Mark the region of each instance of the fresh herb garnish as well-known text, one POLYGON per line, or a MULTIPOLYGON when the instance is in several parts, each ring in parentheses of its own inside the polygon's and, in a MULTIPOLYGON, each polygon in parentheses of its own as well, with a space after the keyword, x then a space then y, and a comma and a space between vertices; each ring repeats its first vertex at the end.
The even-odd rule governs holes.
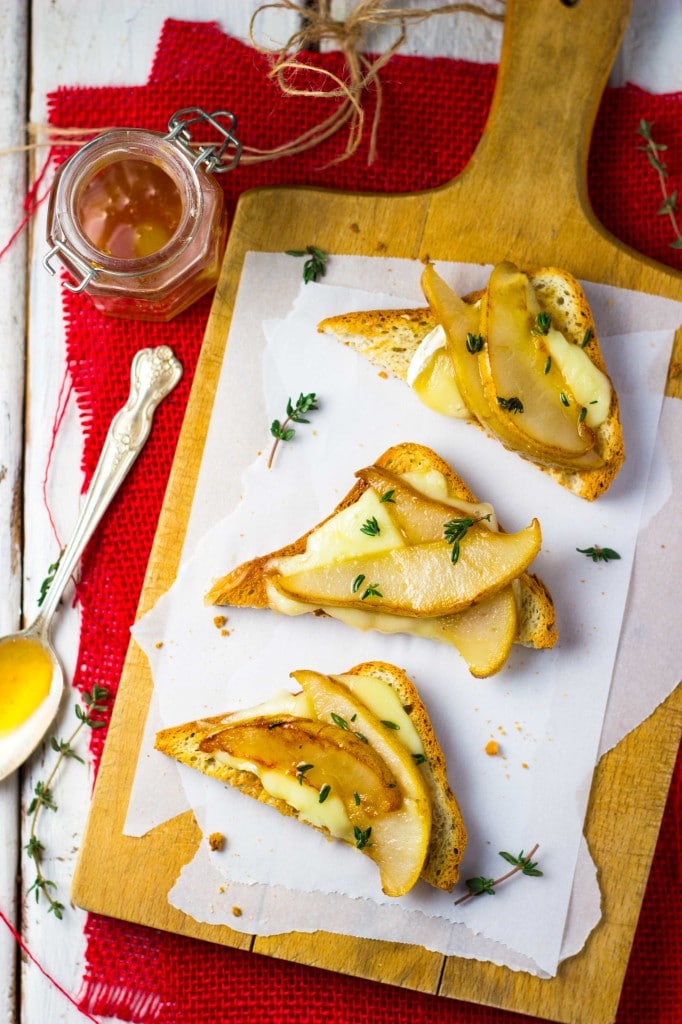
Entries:
POLYGON ((544 369, 544 373, 546 376, 549 372, 552 364, 552 359, 551 355, 547 357, 547 358, 544 369))
POLYGON ((395 503, 395 497, 394 499, 395 489, 390 489, 381 496, 380 501, 383 503, 395 503))
POLYGON ((655 142, 652 135, 653 122, 648 122, 642 119, 639 124, 638 133, 645 141, 645 145, 637 148, 644 152, 649 162, 657 173, 663 197, 663 201, 657 211, 657 215, 668 217, 675 235, 675 240, 670 243, 671 248, 682 249, 682 232, 677 220, 678 202, 678 189, 668 193, 667 181, 668 175, 667 165, 660 155, 668 149, 666 145, 655 142))
POLYGON ((371 826, 364 830, 355 824, 354 829, 354 836, 357 849, 362 849, 370 845, 371 845, 370 840, 372 830, 371 826))
POLYGON ((359 574, 354 580, 352 586, 352 592, 355 593, 359 590, 363 583, 365 579, 365 574, 359 574))
POLYGON ((589 343, 592 338, 593 334, 592 329, 588 327, 585 331, 583 337, 581 344, 581 348, 585 348, 589 343))
POLYGON ((585 422, 584 421, 587 415, 587 408, 583 406, 580 411, 579 418, 579 423, 585 422))
POLYGON ((499 855, 513 866, 511 870, 496 879, 480 876, 465 880, 469 892, 455 901, 455 906, 463 903, 475 896, 484 894, 495 895, 496 887, 519 872, 530 877, 541 877, 544 873, 537 868, 537 863, 531 860, 538 848, 539 844, 535 845, 526 857, 522 850, 517 857, 505 851, 499 851, 499 855))
POLYGON ((497 401, 499 406, 503 409, 512 413, 523 413, 524 409, 523 403, 518 397, 514 396, 507 398, 505 398, 498 396, 497 401))
POLYGON ((562 403, 565 407, 567 407, 571 404, 568 398, 564 392, 562 391, 560 394, 560 399, 562 403))
POLYGON ((345 730, 349 730, 349 726, 347 722, 344 718, 333 712, 332 711, 331 716, 332 720, 336 725, 345 730))
POLYGON ((38 607, 41 607, 47 595, 47 593, 53 581, 61 560, 64 551, 63 547, 56 561, 49 566, 47 575, 41 584, 37 603, 38 607))
POLYGON ((552 318, 548 313, 541 311, 536 318, 535 326, 531 329, 533 334, 544 336, 548 334, 552 323, 552 318))
POLYGON ((53 783, 64 760, 71 759, 84 763, 84 759, 76 752, 73 745, 82 729, 86 726, 92 729, 98 729, 107 725, 104 720, 92 716, 107 711, 108 689, 95 685, 90 692, 84 690, 82 697, 85 708, 78 703, 74 709, 78 724, 67 740, 58 740, 54 735, 50 737, 50 746, 58 755, 55 764, 46 781, 37 782, 34 789, 34 795, 26 813, 31 817, 28 843, 24 846, 28 856, 34 861, 36 876, 28 891, 35 893, 36 903, 42 894, 48 902, 48 910, 61 920, 65 906, 49 891, 56 888, 56 883, 47 878, 42 869, 42 858, 45 848, 37 835, 37 824, 41 809, 57 811, 52 789, 53 783))
POLYGON ((596 545, 585 549, 576 548, 577 552, 582 553, 589 557, 595 562, 603 561, 607 562, 611 560, 619 560, 621 557, 618 552, 608 547, 603 547, 596 545))
POLYGON ((376 517, 369 517, 360 528, 360 531, 364 534, 371 537, 380 535, 380 527, 376 517))
POLYGON ((289 442, 295 435, 295 429, 289 425, 293 422, 306 424, 311 422, 303 415, 318 409, 316 393, 305 394, 300 393, 295 406, 292 402, 292 398, 288 399, 286 408, 287 416, 283 421, 276 419, 271 423, 270 432, 275 439, 266 465, 271 468, 278 445, 280 441, 289 442))
POLYGON ((354 791, 353 795, 354 801, 356 806, 359 806, 361 802, 361 798, 357 791, 354 791))
POLYGON ((400 725, 389 720, 381 720, 381 724, 387 728, 393 730, 400 731, 400 725))
POLYGON ((296 765, 296 777, 300 785, 302 785, 304 779, 305 773, 312 769, 315 765, 308 763, 303 764, 296 765))
POLYGON ((362 595, 362 600, 365 600, 371 597, 383 597, 383 596, 379 589, 379 583, 374 583, 369 585, 362 595))
POLYGON ((492 514, 489 514, 476 518, 467 517, 455 518, 444 524, 444 533, 446 541, 453 545, 451 560, 453 564, 456 564, 459 558, 460 550, 460 542, 472 526, 484 520, 490 520, 492 514))
POLYGON ((466 348, 468 353, 475 354, 482 350, 484 343, 483 337, 479 334, 467 333, 466 340, 466 348))
POLYGON ((353 733, 357 739, 366 744, 370 743, 369 742, 368 739, 361 733, 356 731, 353 733))
POLYGON ((319 792, 318 802, 321 803, 325 802, 331 790, 331 787, 328 783, 322 786, 319 792))
POLYGON ((313 282, 325 274, 328 257, 324 251, 314 245, 309 245, 303 250, 286 250, 286 254, 297 258, 307 257, 304 264, 303 277, 305 284, 313 282))
POLYGON ((420 765, 426 763, 427 759, 425 755, 421 753, 413 754, 412 753, 412 757, 416 765, 420 765))

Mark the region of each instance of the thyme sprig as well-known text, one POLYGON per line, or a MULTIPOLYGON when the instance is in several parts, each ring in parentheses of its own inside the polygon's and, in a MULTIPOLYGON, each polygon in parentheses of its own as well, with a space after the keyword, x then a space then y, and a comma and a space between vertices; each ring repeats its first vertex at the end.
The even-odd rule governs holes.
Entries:
POLYGON ((542 871, 537 868, 537 861, 531 860, 540 846, 537 842, 526 856, 522 850, 517 857, 505 851, 499 851, 499 855, 512 866, 511 870, 495 879, 479 876, 465 880, 469 892, 455 901, 455 905, 459 905, 478 895, 495 895, 497 886, 518 873, 533 877, 539 877, 543 875, 542 871))
POLYGON ((48 913, 53 913, 57 919, 62 920, 65 907, 51 891, 57 888, 56 883, 46 877, 42 867, 43 855, 46 849, 37 834, 37 823, 42 809, 57 811, 58 807, 54 799, 52 787, 60 768, 65 760, 70 759, 84 763, 84 759, 74 750, 74 743, 85 726, 94 729, 102 728, 106 723, 103 719, 92 717, 106 712, 109 693, 107 688, 95 685, 90 692, 86 691, 81 695, 85 707, 77 703, 74 709, 78 724, 66 740, 58 740, 54 735, 50 737, 50 747, 58 755, 52 770, 45 781, 39 781, 35 784, 33 797, 26 812, 30 817, 29 839, 24 848, 29 858, 33 860, 35 868, 35 877, 27 893, 34 892, 37 903, 43 895, 48 903, 48 913))
POLYGON ((316 282, 319 276, 324 276, 328 259, 327 255, 324 251, 317 247, 309 244, 304 250, 286 250, 286 254, 297 258, 307 257, 304 262, 303 277, 304 283, 316 282))
POLYGON ((453 545, 451 556, 452 563, 456 564, 459 558, 460 552, 460 542, 472 526, 484 520, 490 521, 491 513, 477 518, 467 517, 456 517, 444 524, 444 533, 446 541, 453 545))
POLYGON ((594 546, 583 549, 576 548, 577 552, 584 554, 589 557, 595 562, 601 561, 606 562, 613 560, 620 560, 621 556, 617 551, 608 547, 602 547, 596 544, 594 546))
POLYGON ((667 150, 667 146, 654 140, 652 134, 653 123, 641 119, 638 129, 638 133, 645 141, 645 145, 637 147, 640 151, 644 152, 649 162, 656 172, 659 179, 663 200, 657 212, 658 216, 667 216, 671 224, 676 239, 670 243, 671 248, 682 249, 682 233, 677 219, 678 203, 678 189, 668 192, 668 171, 667 166, 661 154, 667 150))
POLYGON ((287 402, 285 420, 274 419, 271 425, 270 432, 275 439, 268 458, 267 467, 271 468, 278 445, 280 441, 288 442, 295 436, 295 428, 289 425, 293 423, 310 423, 309 419, 305 418, 305 414, 318 409, 317 398, 315 393, 304 394, 300 393, 295 405, 290 397, 287 402))
POLYGON ((50 565, 48 569, 47 575, 40 585, 40 590, 37 602, 38 607, 41 607, 44 602, 60 563, 64 552, 64 548, 62 548, 55 562, 50 565))

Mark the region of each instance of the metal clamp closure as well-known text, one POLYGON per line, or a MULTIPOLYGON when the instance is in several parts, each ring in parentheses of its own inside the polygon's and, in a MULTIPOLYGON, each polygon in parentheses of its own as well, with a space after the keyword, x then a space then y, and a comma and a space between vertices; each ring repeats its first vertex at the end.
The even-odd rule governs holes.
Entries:
POLYGON ((226 109, 208 113, 199 107, 189 107, 176 111, 168 121, 169 133, 165 138, 175 143, 192 161, 195 169, 204 163, 206 172, 222 173, 233 169, 238 163, 241 156, 242 146, 233 134, 236 123, 236 117, 226 109), (193 142, 190 128, 199 124, 208 124, 222 137, 219 143, 208 144, 193 142))
POLYGON ((56 273, 56 269, 50 261, 55 256, 63 256, 68 268, 74 277, 78 276, 75 271, 79 272, 84 276, 79 283, 73 284, 65 280, 63 284, 65 288, 75 294, 83 292, 91 282, 97 278, 98 271, 67 246, 57 240, 52 249, 43 258, 42 264, 53 277, 56 273))

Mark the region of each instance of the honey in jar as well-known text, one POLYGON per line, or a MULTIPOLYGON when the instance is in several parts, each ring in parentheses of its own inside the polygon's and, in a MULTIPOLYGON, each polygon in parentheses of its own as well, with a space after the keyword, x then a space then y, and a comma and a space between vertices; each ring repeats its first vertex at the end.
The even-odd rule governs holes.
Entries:
POLYGON ((58 170, 50 195, 47 236, 52 247, 43 264, 54 274, 53 259, 58 259, 74 278, 63 283, 68 290, 86 293, 98 309, 105 314, 134 319, 168 321, 216 285, 220 273, 227 232, 223 193, 215 175, 236 165, 241 151, 232 133, 235 118, 224 110, 209 115, 195 107, 174 114, 167 135, 138 129, 115 129, 90 141, 58 170), (198 149, 191 141, 190 126, 218 131, 221 142, 198 149))
POLYGON ((53 665, 50 655, 38 641, 29 637, 18 636, 0 641, 0 736, 12 732, 25 722, 37 709, 49 694, 53 672, 53 665))

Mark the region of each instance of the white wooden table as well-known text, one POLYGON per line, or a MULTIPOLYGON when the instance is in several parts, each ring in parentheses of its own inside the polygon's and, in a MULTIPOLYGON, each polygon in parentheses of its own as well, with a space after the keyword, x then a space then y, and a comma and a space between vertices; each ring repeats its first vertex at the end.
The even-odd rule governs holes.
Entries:
MULTIPOLYGON (((80 497, 81 430, 73 401, 67 407, 46 477, 54 421, 65 364, 64 335, 58 284, 43 271, 45 215, 44 206, 0 262, 0 636, 33 616, 40 584, 75 521, 80 497)), ((118 0, 113 4, 88 0, 4 0, 0 7, 0 152, 25 142, 25 124, 46 122, 46 95, 60 85, 143 84, 147 77, 165 17, 218 22, 225 31, 247 41, 250 16, 260 0, 118 0)), ((27 840, 26 810, 35 785, 51 768, 55 755, 50 750, 38 752, 21 773, 0 783, 0 909, 16 926, 34 955, 69 993, 79 993, 84 955, 83 913, 69 904, 68 893, 92 785, 91 769, 70 761, 55 786, 58 813, 43 812, 39 831, 46 848, 46 875, 58 884, 57 897, 67 905, 61 922, 26 893, 35 874, 23 848, 27 840)), ((635 0, 632 18, 611 79, 616 85, 629 81, 653 92, 682 91, 682 4, 677 0, 635 0)), ((20 951, 8 930, 0 921, 0 1024, 74 1024, 85 1019, 20 951)), ((442 20, 413 27, 404 52, 497 61, 501 26, 485 20, 459 14, 445 29, 442 20)), ((23 217, 21 205, 35 167, 42 163, 41 151, 36 154, 17 153, 0 157, 0 249, 23 217)), ((54 632, 56 644, 69 678, 75 668, 79 631, 78 610, 69 606, 68 594, 54 632)), ((291 33, 291 20, 271 15, 259 23, 282 42, 291 33)), ((64 736, 74 720, 73 701, 67 701, 54 732, 64 736)), ((335 0, 334 11, 338 18, 354 0, 335 0)), ((369 46, 378 51, 387 41, 375 36, 369 46)), ((87 736, 83 736, 81 753, 87 758, 87 736)), ((413 6, 427 6, 426 0, 413 0, 413 6)))

